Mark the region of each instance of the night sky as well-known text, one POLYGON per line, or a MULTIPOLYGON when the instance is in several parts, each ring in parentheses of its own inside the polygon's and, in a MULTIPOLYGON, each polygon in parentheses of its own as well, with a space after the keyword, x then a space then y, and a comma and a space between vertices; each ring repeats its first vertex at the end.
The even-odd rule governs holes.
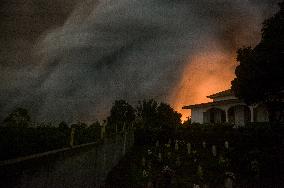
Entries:
POLYGON ((0 7, 0 79, 0 121, 17 106, 27 108, 31 113, 34 120, 45 121, 57 121, 64 120, 68 122, 81 121, 89 122, 106 117, 113 102, 117 99, 124 99, 135 105, 138 100, 154 98, 159 101, 165 101, 174 106, 176 110, 180 110, 183 105, 204 101, 207 94, 230 87, 230 81, 234 77, 235 59, 235 53, 237 49, 245 45, 255 45, 260 38, 261 23, 278 10, 277 0, 144 0, 85 0, 80 2, 73 0, 2 0, 0 7))

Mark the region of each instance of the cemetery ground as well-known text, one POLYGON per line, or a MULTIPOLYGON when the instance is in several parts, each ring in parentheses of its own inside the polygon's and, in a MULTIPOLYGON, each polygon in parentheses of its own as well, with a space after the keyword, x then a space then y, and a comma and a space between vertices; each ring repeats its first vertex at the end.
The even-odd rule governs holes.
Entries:
POLYGON ((266 125, 254 125, 243 128, 235 129, 229 126, 217 125, 213 126, 197 125, 192 127, 173 130, 136 130, 136 142, 134 147, 109 174, 106 183, 106 187, 157 187, 161 188, 166 187, 249 187, 284 187, 284 163, 283 159, 284 153, 283 140, 283 128, 273 129, 266 125))

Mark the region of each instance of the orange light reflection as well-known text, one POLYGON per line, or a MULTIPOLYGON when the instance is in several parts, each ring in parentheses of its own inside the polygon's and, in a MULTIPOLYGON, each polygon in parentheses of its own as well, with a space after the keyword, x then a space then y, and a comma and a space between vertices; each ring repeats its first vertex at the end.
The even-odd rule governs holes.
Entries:
POLYGON ((231 81, 234 77, 234 71, 236 66, 236 62, 233 53, 227 53, 212 51, 213 52, 200 53, 195 55, 187 61, 189 62, 184 71, 181 80, 175 89, 171 97, 173 106, 176 110, 182 114, 182 121, 187 120, 187 117, 190 117, 190 110, 183 110, 182 107, 186 105, 202 103, 212 101, 205 97, 209 95, 229 88, 230 89, 231 81))

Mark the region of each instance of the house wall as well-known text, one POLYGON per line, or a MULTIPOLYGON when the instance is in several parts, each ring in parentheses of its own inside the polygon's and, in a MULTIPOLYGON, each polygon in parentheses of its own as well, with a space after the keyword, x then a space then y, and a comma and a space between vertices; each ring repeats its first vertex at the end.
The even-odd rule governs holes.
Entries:
POLYGON ((234 107, 235 111, 234 110, 235 124, 239 126, 243 126, 245 123, 245 115, 244 106, 238 106, 234 107))
POLYGON ((254 115, 255 119, 254 118, 255 122, 267 122, 269 121, 267 109, 266 111, 265 107, 261 106, 259 106, 255 108, 254 114, 255 116, 254 115))
POLYGON ((214 102, 220 101, 234 99, 238 99, 234 96, 226 96, 222 97, 218 97, 213 99, 214 102))
MULTIPOLYGON (((237 109, 234 112, 235 120, 235 124, 237 124, 241 126, 243 126, 245 121, 245 118, 243 105, 245 105, 245 103, 241 102, 238 102, 234 103, 226 104, 207 106, 192 107, 191 119, 193 123, 200 123, 202 124, 208 122, 207 120, 206 122, 206 117, 204 117, 205 111, 206 113, 209 109, 216 108, 224 111, 226 115, 226 121, 227 123, 229 119, 228 114, 228 110, 233 107, 237 109)), ((217 116, 218 116, 218 114, 216 114, 217 116)), ((220 116, 221 118, 221 115, 220 116)))
POLYGON ((191 117, 191 121, 194 123, 201 123, 202 125, 203 121, 203 112, 207 111, 206 110, 206 108, 199 107, 197 108, 192 108, 191 117))

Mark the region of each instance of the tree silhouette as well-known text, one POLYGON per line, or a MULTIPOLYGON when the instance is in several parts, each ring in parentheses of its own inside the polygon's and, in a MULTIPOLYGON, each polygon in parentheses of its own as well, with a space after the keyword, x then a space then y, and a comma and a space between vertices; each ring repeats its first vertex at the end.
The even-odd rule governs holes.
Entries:
POLYGON ((124 100, 116 100, 110 111, 110 115, 107 119, 108 124, 108 128, 114 129, 119 131, 123 129, 123 126, 127 126, 128 127, 134 121, 136 116, 135 113, 135 109, 129 104, 124 100))
POLYGON ((12 113, 8 115, 8 117, 4 119, 4 124, 8 125, 6 126, 21 127, 28 127, 28 126, 30 123, 31 118, 27 110, 23 108, 16 108, 12 113))
POLYGON ((237 97, 244 100, 248 104, 262 103, 266 105, 269 115, 269 120, 272 122, 279 122, 283 116, 283 112, 284 106, 282 101, 284 88, 284 2, 279 3, 280 9, 274 16, 266 20, 263 24, 261 41, 254 47, 256 48, 246 47, 242 48, 237 51, 237 60, 240 64, 235 71, 236 77, 232 82, 232 89, 237 97))
POLYGON ((161 103, 157 109, 157 117, 159 121, 158 121, 162 128, 172 129, 177 127, 177 126, 181 125, 181 119, 180 119, 182 115, 174 110, 170 105, 163 103, 161 103))
POLYGON ((140 101, 138 102, 137 111, 138 118, 142 127, 147 128, 153 127, 157 127, 157 112, 158 104, 155 100, 151 99, 147 101, 147 100, 140 101))
POLYGON ((138 106, 137 107, 137 111, 138 117, 140 120, 140 122, 144 128, 164 128, 169 129, 174 128, 179 125, 181 124, 181 114, 177 113, 170 105, 163 103, 157 104, 159 103, 152 99, 148 100, 144 100, 143 102, 140 101, 138 106))

